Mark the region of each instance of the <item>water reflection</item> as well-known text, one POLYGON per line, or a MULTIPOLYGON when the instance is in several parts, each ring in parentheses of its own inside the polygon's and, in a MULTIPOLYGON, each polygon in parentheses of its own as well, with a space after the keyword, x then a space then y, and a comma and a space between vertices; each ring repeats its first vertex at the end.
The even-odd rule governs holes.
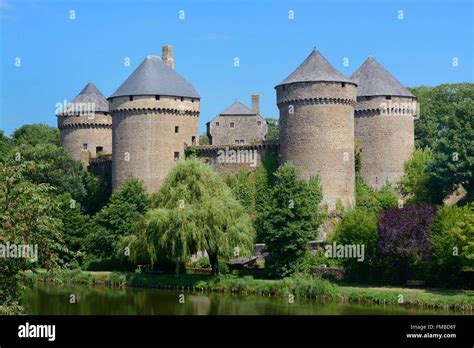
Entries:
POLYGON ((408 308, 397 306, 372 306, 335 302, 327 303, 304 299, 295 298, 295 303, 291 304, 283 297, 245 296, 226 294, 172 291, 151 289, 120 289, 101 287, 69 286, 41 285, 43 284, 24 289, 23 299, 28 314, 56 315, 60 314, 71 315, 170 315, 344 315, 365 314, 384 315, 417 314, 451 314, 447 311, 438 311, 416 308, 408 308), (76 303, 71 303, 71 295, 76 296, 76 303), (184 294, 184 303, 180 303, 180 294, 184 294))

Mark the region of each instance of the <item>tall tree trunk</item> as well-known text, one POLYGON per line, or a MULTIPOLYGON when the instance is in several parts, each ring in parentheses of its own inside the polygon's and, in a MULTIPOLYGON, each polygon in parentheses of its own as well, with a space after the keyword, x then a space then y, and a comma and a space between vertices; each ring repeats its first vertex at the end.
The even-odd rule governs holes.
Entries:
POLYGON ((217 254, 214 254, 208 253, 212 271, 212 275, 219 275, 219 271, 218 260, 217 254))

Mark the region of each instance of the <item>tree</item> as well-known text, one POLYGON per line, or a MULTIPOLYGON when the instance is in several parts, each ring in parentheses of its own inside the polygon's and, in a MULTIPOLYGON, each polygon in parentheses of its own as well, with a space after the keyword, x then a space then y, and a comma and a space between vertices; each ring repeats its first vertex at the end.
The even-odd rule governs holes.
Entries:
POLYGON ((222 257, 227 258, 235 255, 244 256, 250 254, 253 245, 254 231, 250 218, 242 206, 233 196, 231 191, 213 170, 207 165, 195 158, 179 161, 167 177, 164 184, 159 191, 153 198, 153 209, 149 210, 137 227, 138 245, 147 246, 141 248, 147 250, 151 264, 155 263, 163 254, 175 263, 177 272, 190 255, 199 251, 206 251, 209 256, 213 274, 219 274, 219 264, 218 259, 222 257))
POLYGON ((356 208, 346 214, 336 228, 332 241, 330 239, 329 244, 333 241, 341 245, 358 245, 364 248, 364 257, 362 261, 355 258, 343 258, 342 263, 348 273, 348 276, 359 281, 373 281, 378 261, 377 243, 378 239, 377 226, 377 214, 368 210, 363 208, 356 208))
POLYGON ((52 189, 49 185, 32 183, 25 178, 24 174, 34 169, 35 163, 18 163, 13 162, 6 164, 0 163, 0 244, 37 246, 38 260, 30 260, 26 258, 0 258, 0 303, 8 305, 19 301, 19 291, 17 275, 21 270, 33 269, 39 266, 50 268, 57 266, 60 262, 58 255, 66 250, 61 235, 62 222, 57 218, 59 207, 56 200, 52 200, 50 195, 52 189))
POLYGON ((417 276, 423 270, 424 264, 430 254, 432 246, 429 233, 430 225, 434 218, 436 209, 435 207, 424 204, 422 205, 412 205, 401 208, 392 208, 384 212, 380 215, 378 227, 379 236, 378 239, 378 246, 384 262, 387 273, 393 282, 401 282, 406 280, 413 276, 417 276))
POLYGON ((470 83, 461 83, 457 84, 445 84, 434 87, 423 86, 409 89, 417 97, 419 105, 420 115, 415 121, 415 135, 417 148, 424 148, 428 147, 432 149, 440 136, 443 134, 447 120, 455 115, 456 105, 466 101, 472 103, 472 97, 474 94, 474 84, 470 83))
POLYGON ((278 119, 272 118, 266 118, 266 119, 268 130, 266 137, 267 142, 268 141, 278 141, 279 139, 279 130, 278 119))
POLYGON ((0 162, 3 162, 7 160, 9 154, 13 147, 13 144, 11 139, 5 136, 3 131, 0 130, 0 162))
POLYGON ((464 269, 473 269, 474 265, 474 202, 469 206, 460 207, 454 206, 445 206, 438 210, 436 217, 431 227, 431 237, 433 245, 433 250, 430 264, 431 268, 430 275, 434 282, 443 286, 452 286, 455 284, 461 287, 460 278, 460 272, 464 269))
POLYGON ((35 146, 41 144, 48 144, 53 145, 60 146, 60 133, 58 128, 42 124, 32 124, 30 125, 24 125, 13 132, 12 137, 13 140, 16 145, 28 145, 35 146))
POLYGON ((435 203, 441 203, 445 197, 454 192, 457 188, 461 186, 466 190, 467 202, 474 200, 474 162, 474 99, 467 99, 454 105, 453 113, 448 117, 444 124, 445 128, 433 147, 432 161, 430 161, 427 170, 430 174, 428 185, 433 196, 432 201, 435 203))
POLYGON ((424 149, 416 149, 409 160, 405 163, 404 168, 405 173, 400 180, 400 190, 402 195, 407 198, 407 203, 420 203, 424 202, 427 203, 431 202, 431 193, 427 184, 430 178, 430 174, 428 173, 427 168, 431 158, 431 151, 428 147, 424 149))
POLYGON ((385 210, 398 205, 398 199, 396 194, 394 190, 390 184, 387 184, 379 190, 373 189, 368 186, 363 180, 361 176, 356 176, 356 208, 361 208, 365 209, 370 212, 374 213, 378 213, 385 210))
POLYGON ((88 248, 95 256, 103 258, 113 257, 116 251, 116 245, 121 237, 132 234, 134 223, 145 214, 149 207, 150 201, 149 197, 142 182, 136 178, 130 177, 113 193, 108 204, 94 216, 92 221, 94 226, 91 227, 92 231, 88 238, 88 248))
POLYGON ((319 183, 318 179, 312 180, 310 184, 298 178, 298 172, 294 165, 287 163, 279 168, 275 173, 276 181, 269 198, 269 203, 262 217, 263 239, 269 254, 267 258, 265 267, 268 268, 269 274, 275 277, 284 277, 302 271, 309 251, 308 243, 316 237, 319 224, 318 207, 322 195, 315 190, 321 190, 320 186, 316 188, 311 186, 319 183))
POLYGON ((474 189, 473 175, 474 161, 474 149, 472 145, 474 138, 474 120, 472 116, 474 112, 474 84, 470 83, 461 84, 448 84, 435 87, 418 87, 411 90, 418 98, 420 105, 420 118, 415 121, 415 128, 416 144, 418 148, 430 148, 432 152, 431 159, 426 172, 430 174, 427 183, 427 191, 431 193, 430 201, 434 203, 440 203, 461 185, 467 192, 465 202, 473 201, 474 189))
POLYGON ((86 199, 87 193, 85 185, 85 179, 87 175, 83 168, 81 163, 72 159, 64 149, 52 144, 39 144, 35 146, 29 145, 22 145, 15 147, 10 159, 25 162, 31 161, 36 163, 37 165, 33 167, 31 171, 25 174, 27 179, 36 184, 45 183, 53 187, 54 193, 58 195, 65 193, 71 194, 72 198, 78 202, 82 202, 86 199))
POLYGON ((209 139, 207 135, 207 133, 202 133, 199 137, 199 145, 209 145, 209 139))

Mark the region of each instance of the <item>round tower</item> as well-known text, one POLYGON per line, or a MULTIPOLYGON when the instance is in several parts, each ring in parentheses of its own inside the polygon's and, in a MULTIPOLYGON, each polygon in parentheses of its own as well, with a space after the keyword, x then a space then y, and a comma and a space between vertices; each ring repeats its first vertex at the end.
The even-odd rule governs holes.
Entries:
POLYGON ((416 97, 412 94, 394 77, 381 65, 374 58, 369 57, 363 64, 351 77, 357 84, 357 101, 355 109, 355 137, 359 144, 361 152, 361 174, 367 184, 372 187, 379 189, 388 182, 395 183, 400 179, 404 172, 404 164, 410 157, 414 148, 414 118, 417 108, 416 97))
POLYGON ((74 99, 71 103, 67 104, 63 110, 58 113, 58 127, 60 130, 60 141, 63 148, 75 159, 82 162, 86 168, 89 163, 90 158, 103 154, 112 154, 112 120, 109 111, 109 104, 105 98, 92 82, 89 82, 79 94, 74 99))
POLYGON ((298 68, 286 79, 276 87, 277 97, 277 103, 280 113, 280 154, 282 163, 291 162, 299 169, 301 177, 306 180, 315 175, 319 174, 323 191, 323 202, 327 204, 330 209, 334 209, 338 200, 346 207, 353 205, 355 180, 354 167, 354 121, 353 116, 356 97, 356 84, 340 73, 315 49, 298 68))
POLYGON ((198 119, 200 111, 200 96, 191 84, 174 71, 173 46, 164 46, 163 51, 163 60, 156 56, 148 56, 109 99, 113 126, 112 188, 116 190, 131 174, 143 181, 148 191, 153 193, 159 189, 169 171, 178 159, 184 157, 185 146, 198 144, 198 119))

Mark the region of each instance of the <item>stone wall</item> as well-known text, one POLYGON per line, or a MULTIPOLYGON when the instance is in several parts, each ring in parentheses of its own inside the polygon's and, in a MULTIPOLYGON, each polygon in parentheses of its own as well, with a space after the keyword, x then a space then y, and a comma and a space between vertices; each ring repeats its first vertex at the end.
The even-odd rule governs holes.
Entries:
POLYGON ((199 146, 202 156, 206 163, 210 164, 213 169, 219 173, 234 174, 245 168, 249 170, 255 170, 259 164, 261 165, 270 151, 278 152, 278 144, 273 142, 262 142, 258 144, 246 145, 223 145, 219 146, 215 145, 209 145, 199 146))
POLYGON ((303 82, 277 86, 277 102, 280 112, 280 149, 281 163, 291 162, 299 169, 301 177, 306 180, 315 175, 320 175, 324 198, 322 202, 327 204, 330 209, 334 209, 338 199, 346 208, 354 203, 355 172, 354 163, 354 107, 356 99, 356 86, 350 83, 320 82, 303 82))
POLYGON ((415 102, 415 98, 399 97, 392 97, 388 99, 381 97, 363 97, 358 100, 355 112, 355 137, 360 146, 362 163, 361 174, 368 185, 379 190, 387 181, 395 183, 400 179, 404 172, 404 164, 410 157, 414 149, 414 110, 410 105, 415 102))
POLYGON ((250 116, 252 115, 237 115, 233 116, 229 115, 220 115, 213 119, 209 124, 208 133, 211 145, 231 145, 236 144, 236 140, 243 140, 245 144, 249 144, 263 141, 268 131, 266 122, 264 118, 258 115, 250 116), (234 128, 229 127, 231 122, 234 123, 234 128))
POLYGON ((58 127, 60 130, 60 138, 61 146, 75 159, 82 162, 87 168, 89 158, 94 158, 97 154, 97 148, 102 147, 102 153, 107 154, 112 154, 112 120, 109 114, 96 113, 89 116, 58 116, 58 127), (84 144, 87 144, 87 150, 84 150, 84 144))
POLYGON ((200 103, 199 99, 160 96, 159 98, 154 96, 134 96, 132 101, 129 97, 118 97, 110 99, 110 109, 113 120, 113 148, 112 171, 112 186, 115 191, 131 174, 144 182, 146 188, 150 193, 158 190, 175 162, 175 153, 183 159, 185 146, 197 144, 199 139, 198 122, 200 103))

